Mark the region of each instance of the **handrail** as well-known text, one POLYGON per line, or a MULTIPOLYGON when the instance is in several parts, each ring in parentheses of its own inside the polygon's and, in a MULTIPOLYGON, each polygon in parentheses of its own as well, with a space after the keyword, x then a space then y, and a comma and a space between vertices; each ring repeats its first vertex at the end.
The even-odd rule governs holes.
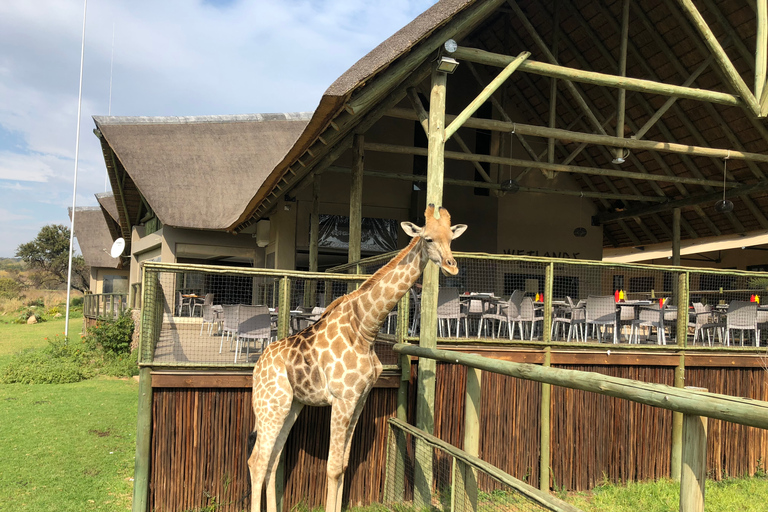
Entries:
POLYGON ((419 439, 432 446, 444 451, 459 460, 476 469, 484 472, 500 482, 516 490, 531 500, 536 502, 555 512, 581 512, 581 510, 547 493, 543 492, 520 480, 515 478, 497 467, 452 445, 397 418, 389 418, 388 423, 419 439))
POLYGON ((358 281, 366 279, 371 276, 363 274, 349 274, 318 272, 312 272, 282 269, 251 268, 249 267, 227 267, 211 265, 195 264, 185 264, 161 262, 145 262, 143 265, 144 269, 149 271, 188 272, 202 272, 216 274, 229 274, 252 275, 280 277, 296 277, 309 279, 358 281))
POLYGON ((439 349, 431 349, 405 344, 396 344, 392 349, 398 353, 433 359, 445 362, 462 364, 470 367, 514 377, 576 389, 619 398, 687 414, 704 416, 759 428, 768 429, 768 402, 761 401, 675 387, 661 384, 649 383, 588 372, 540 366, 531 364, 510 362, 474 355, 439 349))

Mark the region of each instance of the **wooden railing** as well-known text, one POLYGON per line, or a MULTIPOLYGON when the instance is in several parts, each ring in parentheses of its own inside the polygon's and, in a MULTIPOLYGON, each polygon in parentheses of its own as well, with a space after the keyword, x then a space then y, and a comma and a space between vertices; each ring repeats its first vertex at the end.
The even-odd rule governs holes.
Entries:
POLYGON ((83 297, 83 314, 85 318, 92 319, 97 319, 103 317, 109 317, 116 318, 127 309, 127 294, 107 293, 109 294, 88 294, 83 297))
MULTIPOLYGON (((637 381, 588 372, 504 361, 461 352, 425 348, 406 344, 396 344, 393 351, 401 354, 461 365, 480 370, 538 382, 547 385, 556 385, 618 398, 673 411, 683 415, 683 436, 680 444, 673 447, 673 452, 678 449, 681 462, 680 475, 681 484, 680 511, 704 510, 704 488, 706 476, 706 459, 707 417, 768 430, 768 402, 711 393, 699 388, 684 388, 637 381)), ((542 445, 542 474, 547 474, 549 465, 549 432, 545 431, 549 424, 548 412, 550 408, 550 403, 542 403, 542 416, 547 416, 547 421, 542 421, 541 441, 542 445)), ((481 391, 480 378, 471 397, 468 385, 467 414, 478 415, 475 422, 470 418, 465 418, 465 424, 479 424, 479 409, 481 391)), ((541 490, 549 489, 549 478, 542 478, 541 490)), ((464 436, 476 436, 477 432, 468 432, 464 436)))

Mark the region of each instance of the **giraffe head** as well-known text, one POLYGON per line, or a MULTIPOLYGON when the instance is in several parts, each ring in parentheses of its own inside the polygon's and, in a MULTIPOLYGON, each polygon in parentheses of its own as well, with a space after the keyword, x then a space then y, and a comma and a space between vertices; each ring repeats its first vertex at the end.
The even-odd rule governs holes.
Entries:
POLYGON ((450 213, 443 207, 439 207, 440 219, 435 218, 435 206, 431 203, 425 211, 426 222, 424 227, 419 227, 410 222, 402 222, 401 226, 410 237, 421 237, 424 248, 430 260, 437 264, 445 275, 454 275, 458 274, 458 268, 450 247, 452 240, 459 237, 468 227, 464 224, 450 225, 450 213))

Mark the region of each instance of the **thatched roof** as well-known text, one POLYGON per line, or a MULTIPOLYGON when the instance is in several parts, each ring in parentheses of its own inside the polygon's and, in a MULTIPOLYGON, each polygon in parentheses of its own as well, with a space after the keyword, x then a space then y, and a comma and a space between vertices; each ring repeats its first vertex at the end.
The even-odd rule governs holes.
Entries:
MULTIPOLYGON (((96 125, 106 143, 117 158, 117 166, 124 168, 135 187, 164 225, 197 229, 224 230, 232 225, 263 182, 306 126, 309 113, 186 117, 93 117, 96 125)), ((136 222, 128 211, 121 222, 136 222)))
MULTIPOLYGON (((76 237, 86 264, 91 267, 119 268, 120 259, 111 257, 109 252, 113 243, 113 239, 106 222, 102 207, 75 207, 74 237, 76 237)), ((68 213, 71 219, 72 208, 70 207, 68 213)))
POLYGON ((114 195, 111 193, 104 192, 106 193, 97 193, 96 197, 101 207, 105 222, 110 232, 112 239, 115 240, 121 236, 120 222, 119 213, 114 195))
MULTIPOLYGON (((386 115, 376 111, 409 80, 428 86, 429 76, 417 76, 436 58, 438 49, 447 38, 455 38, 460 46, 512 57, 530 50, 530 61, 551 64, 551 43, 558 39, 557 64, 570 68, 617 76, 623 2, 616 0, 564 0, 555 14, 552 3, 539 0, 441 0, 360 60, 328 88, 307 127, 241 216, 237 229, 241 229, 269 211, 277 197, 285 195, 319 165, 327 164, 349 147, 349 134, 364 130, 369 117, 386 115)), ((733 158, 728 161, 727 180, 732 184, 756 187, 731 199, 735 206, 733 212, 717 212, 713 207, 719 187, 711 184, 723 178, 723 158, 633 149, 623 164, 612 164, 615 154, 606 145, 590 144, 571 159, 572 166, 630 172, 637 176, 573 174, 585 193, 609 196, 635 196, 636 200, 593 199, 604 229, 604 246, 625 247, 670 241, 673 205, 682 207, 682 239, 693 239, 768 229, 768 163, 733 158), (687 179, 685 183, 640 178, 646 174, 687 179), (660 198, 668 202, 653 210, 660 198)), ((739 96, 717 59, 710 60, 713 53, 678 2, 631 2, 626 76, 739 96)), ((745 107, 679 97, 641 137, 645 140, 763 154, 768 153, 768 127, 764 118, 758 118, 745 107)), ((696 5, 743 81, 752 89, 755 81, 756 16, 754 3, 725 0, 707 0, 696 5)), ((561 79, 557 81, 556 127, 589 134, 616 132, 617 89, 590 83, 577 83, 580 101, 561 79)), ((516 107, 515 122, 546 127, 549 122, 549 92, 552 78, 520 70, 496 93, 499 101, 516 107)), ((624 137, 632 137, 669 99, 663 95, 628 91, 626 98, 624 137)), ((449 79, 448 94, 455 88, 478 92, 482 88, 471 73, 457 73, 449 79)), ((563 162, 580 144, 564 139, 556 144, 555 163, 563 162)), ((500 72, 500 67, 472 64, 484 85, 500 72)), ((546 139, 529 136, 528 141, 541 149, 546 139)))

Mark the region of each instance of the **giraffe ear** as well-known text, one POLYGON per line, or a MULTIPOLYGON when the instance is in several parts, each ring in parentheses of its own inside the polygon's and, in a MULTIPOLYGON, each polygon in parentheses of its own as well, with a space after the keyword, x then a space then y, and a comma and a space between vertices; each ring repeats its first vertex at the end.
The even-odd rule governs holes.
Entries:
POLYGON ((463 224, 459 224, 455 225, 450 228, 453 233, 452 238, 452 239, 456 239, 457 238, 463 234, 467 228, 467 225, 463 224))
POLYGON ((422 228, 410 222, 404 221, 406 222, 401 222, 401 226, 405 233, 412 238, 420 236, 422 232, 422 228))

